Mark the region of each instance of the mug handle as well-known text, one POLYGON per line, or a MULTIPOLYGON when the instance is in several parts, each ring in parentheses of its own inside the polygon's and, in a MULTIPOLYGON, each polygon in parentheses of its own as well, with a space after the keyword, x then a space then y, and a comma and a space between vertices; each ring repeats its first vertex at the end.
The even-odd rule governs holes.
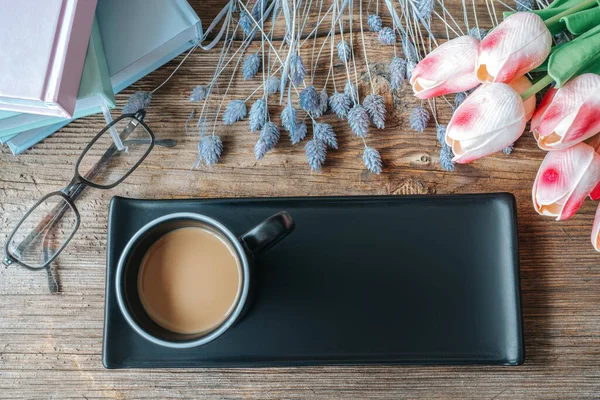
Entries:
POLYGON ((295 226, 291 216, 287 211, 282 211, 268 218, 240 237, 240 240, 245 246, 254 256, 258 256, 272 247, 293 231, 295 226))

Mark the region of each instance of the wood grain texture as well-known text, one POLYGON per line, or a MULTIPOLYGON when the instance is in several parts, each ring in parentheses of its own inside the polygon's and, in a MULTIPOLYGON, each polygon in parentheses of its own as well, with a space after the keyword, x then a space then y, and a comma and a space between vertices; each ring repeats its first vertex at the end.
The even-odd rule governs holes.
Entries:
MULTIPOLYGON (((168 84, 155 95, 147 120, 159 138, 176 138, 180 144, 174 149, 156 148, 135 173, 113 191, 89 190, 77 201, 83 224, 69 247, 58 259, 64 294, 57 296, 47 295, 45 276, 16 267, 0 267, 0 398, 114 399, 137 398, 391 398, 519 399, 524 398, 600 398, 600 256, 594 252, 589 239, 595 205, 588 200, 577 215, 567 222, 557 222, 538 216, 531 207, 530 188, 543 155, 528 133, 519 140, 512 155, 497 154, 472 164, 457 167, 455 173, 444 172, 439 165, 439 150, 433 126, 421 135, 408 128, 407 113, 417 103, 407 88, 392 96, 384 72, 392 50, 377 44, 373 34, 367 33, 369 56, 375 72, 375 87, 396 109, 388 114, 386 129, 369 135, 369 144, 380 150, 385 166, 381 177, 365 173, 361 163, 362 145, 343 124, 327 116, 337 130, 341 150, 331 152, 322 173, 312 173, 305 163, 303 148, 291 146, 286 139, 260 162, 255 161, 252 151, 257 135, 248 132, 247 122, 218 128, 225 145, 223 161, 215 167, 189 172, 196 156, 197 137, 185 135, 185 122, 193 106, 186 100, 193 85, 207 83, 218 58, 217 51, 195 53, 168 84), (106 371, 101 364, 105 271, 105 252, 108 202, 113 195, 147 198, 226 197, 462 193, 506 191, 514 194, 518 202, 522 289, 527 357, 524 367, 397 367, 393 366, 190 370, 106 371)), ((102 116, 95 116, 76 121, 16 159, 4 147, 0 154, 0 238, 2 242, 25 210, 47 192, 61 188, 71 178, 75 160, 88 140, 103 126, 102 116)), ((153 89, 173 71, 180 57, 116 97, 121 107, 133 90, 153 89)), ((192 1, 206 26, 222 5, 218 1, 192 1)), ((251 84, 240 80, 233 90, 233 97, 249 94, 251 84)), ((361 90, 369 90, 368 77, 361 75, 361 90)), ((440 109, 440 120, 448 120, 449 107, 440 109)), ((447 7, 456 10, 458 1, 446 1, 447 7)), ((325 70, 329 60, 322 60, 319 68, 325 70)), ((317 72, 316 80, 322 82, 325 76, 317 72)))

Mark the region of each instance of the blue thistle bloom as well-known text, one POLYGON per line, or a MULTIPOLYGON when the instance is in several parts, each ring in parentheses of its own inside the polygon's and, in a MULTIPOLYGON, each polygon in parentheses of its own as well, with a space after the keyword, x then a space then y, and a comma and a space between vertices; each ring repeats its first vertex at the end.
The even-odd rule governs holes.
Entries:
POLYGON ((300 55, 295 54, 290 57, 290 77, 294 85, 298 85, 302 83, 304 79, 306 74, 306 70, 304 66, 303 61, 300 55))
POLYGON ((396 40, 396 35, 392 29, 388 27, 384 27, 379 31, 378 38, 381 43, 385 45, 391 45, 395 44, 396 40))
POLYGON ((338 118, 342 119, 347 117, 349 111, 351 106, 351 101, 349 97, 343 93, 335 92, 329 99, 329 105, 338 118))
POLYGON ((305 151, 308 163, 311 169, 315 172, 319 170, 324 163, 326 159, 327 153, 327 147, 323 142, 313 139, 306 143, 305 147, 305 151))
POLYGON ((266 7, 266 0, 258 0, 251 11, 251 14, 256 21, 261 22, 262 16, 264 15, 264 11, 266 7))
POLYGON ((150 106, 152 98, 152 93, 144 91, 135 91, 129 98, 127 103, 122 110, 123 114, 134 114, 139 110, 148 108, 150 106))
POLYGON ((408 78, 409 82, 412 76, 412 72, 418 63, 412 62, 412 61, 407 63, 406 74, 407 80, 408 78))
POLYGON ((390 84, 391 88, 396 90, 401 88, 403 84, 406 77, 407 64, 405 60, 399 57, 393 57, 393 58, 390 64, 390 77, 391 75, 390 84))
POLYGON ((307 112, 314 113, 318 111, 319 105, 319 95, 314 86, 311 85, 302 90, 299 97, 300 103, 301 108, 307 112))
POLYGON ((376 149, 366 146, 363 153, 363 163, 366 168, 372 173, 379 175, 382 171, 382 162, 381 157, 379 153, 376 149))
POLYGON ((249 113, 249 120, 250 128, 251 132, 255 132, 260 130, 267 121, 268 113, 266 102, 263 98, 256 100, 252 106, 249 113))
POLYGON ((313 128, 314 136, 315 140, 322 142, 327 146, 334 149, 338 149, 337 137, 333 129, 329 124, 323 123, 315 123, 313 128))
POLYGON ((230 125, 244 118, 247 113, 247 109, 245 103, 241 100, 231 100, 228 104, 222 118, 225 124, 230 125))
POLYGON ((455 95, 454 104, 454 110, 456 110, 466 99, 468 97, 466 92, 460 92, 455 95))
POLYGON ((417 132, 422 133, 426 128, 429 122, 430 118, 430 113, 426 109, 420 106, 413 109, 410 116, 409 120, 411 128, 417 132))
POLYGON ((440 165, 444 170, 448 171, 453 172, 455 168, 454 165, 454 161, 452 161, 453 157, 453 153, 451 147, 444 143, 440 151, 440 165))
POLYGON ((363 138, 366 137, 368 132, 369 118, 367 111, 360 104, 356 104, 348 113, 348 121, 352 131, 358 136, 363 138))
POLYGON ((370 30, 374 32, 379 32, 382 28, 382 21, 379 15, 371 14, 367 16, 369 17, 368 18, 367 22, 370 30))
POLYGON ((300 142, 306 137, 307 131, 307 127, 306 123, 302 122, 298 122, 292 129, 288 131, 292 145, 298 144, 300 142))
POLYGON ((384 129, 385 125, 386 108, 384 98, 380 95, 375 94, 371 94, 366 96, 363 102, 363 106, 367 112, 374 126, 375 126, 379 129, 384 129))
POLYGON ((254 28, 254 22, 253 22, 251 17, 244 11, 240 13, 240 18, 238 24, 241 28, 246 36, 251 35, 254 28))
POLYGON ((244 62, 242 70, 244 79, 247 80, 254 78, 258 72, 260 67, 261 60, 257 52, 253 54, 248 56, 244 62))
POLYGON ((207 96, 208 92, 208 88, 205 86, 199 86, 201 85, 197 86, 193 89, 189 99, 190 102, 198 102, 205 99, 207 96))
POLYGON ((415 66, 418 62, 418 58, 417 51, 414 45, 409 39, 410 38, 406 37, 402 40, 402 47, 405 58, 409 63, 413 63, 415 66))
POLYGON ((356 86, 352 84, 350 80, 348 80, 345 86, 344 90, 344 94, 350 98, 352 102, 356 103, 357 101, 358 103, 358 92, 356 86))
POLYGON ((260 139, 263 140, 266 145, 267 151, 270 151, 278 143, 280 136, 280 129, 275 123, 271 122, 267 122, 263 127, 260 133, 260 139))
POLYGON ((288 103, 283 110, 281 114, 281 119, 283 127, 289 132, 293 130, 297 123, 297 112, 290 101, 288 103))
POLYGON ((263 139, 259 138, 256 144, 254 149, 255 157, 257 160, 261 160, 266 154, 268 152, 267 145, 263 139))
POLYGON ((473 27, 468 31, 469 36, 473 37, 478 40, 480 41, 484 39, 488 32, 487 30, 475 27, 473 27))
POLYGON ((557 46, 558 45, 563 44, 570 41, 570 39, 569 35, 565 32, 564 31, 562 32, 557 33, 559 34, 554 35, 554 39, 557 46))
POLYGON ((514 144, 511 144, 502 150, 504 154, 509 155, 513 152, 514 148, 514 144))
POLYGON ((199 155, 205 162, 208 166, 212 166, 218 162, 220 158, 223 149, 223 145, 221 140, 218 136, 214 135, 209 135, 202 137, 198 145, 199 151, 199 155))
POLYGON ((434 0, 419 0, 414 3, 417 11, 418 16, 420 16, 423 20, 427 20, 431 18, 435 3, 434 4, 434 0))
POLYGON ((313 113, 316 118, 320 117, 326 113, 328 106, 328 95, 325 88, 321 92, 319 92, 318 99, 318 109, 313 113))
POLYGON ((436 130, 437 139, 440 144, 445 145, 446 143, 445 139, 446 135, 446 129, 447 129, 446 125, 438 124, 436 130))
POLYGON ((337 46, 338 56, 342 62, 346 63, 350 60, 351 50, 349 44, 344 40, 343 40, 339 42, 337 46))
POLYGON ((277 93, 279 91, 281 80, 280 82, 280 78, 274 76, 269 78, 268 79, 265 86, 266 88, 266 92, 269 94, 277 93))
POLYGON ((532 0, 516 0, 516 10, 520 12, 529 11, 533 10, 534 8, 534 1, 532 0))

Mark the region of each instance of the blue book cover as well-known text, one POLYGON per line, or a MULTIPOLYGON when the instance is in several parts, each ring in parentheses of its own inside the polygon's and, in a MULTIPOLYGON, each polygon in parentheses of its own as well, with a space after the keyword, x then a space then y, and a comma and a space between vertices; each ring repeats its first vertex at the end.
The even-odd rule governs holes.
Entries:
MULTIPOLYGON (((194 46, 202 36, 202 28, 200 19, 186 0, 99 0, 96 11, 98 23, 113 89, 117 93, 194 46)), ((7 141, 12 152, 16 155, 42 140, 73 120, 67 120, 62 123, 23 132, 7 141)))

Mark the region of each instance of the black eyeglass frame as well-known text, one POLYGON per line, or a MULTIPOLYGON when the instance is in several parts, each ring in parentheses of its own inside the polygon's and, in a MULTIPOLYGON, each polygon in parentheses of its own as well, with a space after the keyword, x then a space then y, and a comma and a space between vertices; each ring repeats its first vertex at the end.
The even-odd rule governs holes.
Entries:
MULTIPOLYGON (((36 271, 48 268, 69 243, 77 231, 80 225, 80 214, 75 204, 76 200, 86 186, 102 189, 110 189, 115 187, 126 179, 147 157, 155 145, 155 136, 149 127, 144 123, 145 111, 141 110, 133 114, 126 114, 122 115, 110 123, 93 138, 84 149, 76 162, 73 179, 63 189, 47 194, 32 206, 24 215, 8 237, 4 245, 4 252, 5 256, 4 263, 8 265, 15 263, 27 269, 36 271), (69 236, 58 250, 40 266, 31 266, 22 261, 9 250, 9 245, 23 223, 40 204, 54 196, 61 196, 74 213, 76 218, 75 227, 69 236), (84 178, 79 172, 79 167, 82 160, 90 149, 104 133, 125 118, 133 119, 130 123, 137 121, 148 133, 150 137, 150 143, 145 153, 134 166, 118 180, 108 185, 101 185, 91 181, 106 164, 118 149, 113 142, 101 158, 90 170, 84 178)), ((26 242, 30 243, 40 234, 39 225, 21 243, 26 242)), ((57 216, 58 221, 67 210, 65 205, 57 207, 54 213, 47 214, 57 216)), ((133 129, 126 136, 121 138, 124 143, 133 129)))

